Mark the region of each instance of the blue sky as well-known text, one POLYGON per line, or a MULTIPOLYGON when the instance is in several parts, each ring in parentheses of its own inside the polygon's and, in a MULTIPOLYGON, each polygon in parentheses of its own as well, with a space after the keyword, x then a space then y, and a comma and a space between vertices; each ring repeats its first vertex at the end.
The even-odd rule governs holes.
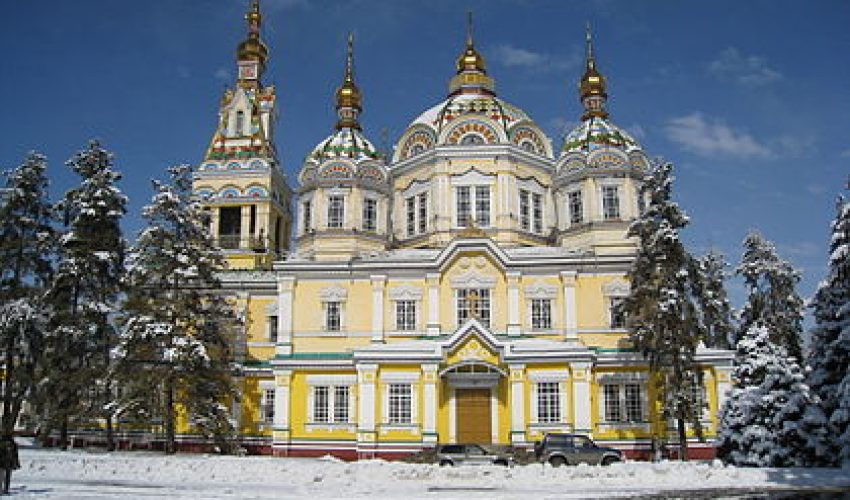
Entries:
MULTIPOLYGON (((850 169, 850 1, 631 1, 433 0, 426 2, 383 0, 264 0, 264 37, 273 52, 266 80, 277 85, 281 112, 276 140, 289 178, 293 180, 303 158, 333 127, 332 95, 342 76, 346 33, 355 32, 357 80, 365 95, 364 129, 380 148, 398 138, 412 118, 443 98, 464 38, 466 10, 474 11, 476 43, 486 59, 500 96, 526 110, 559 144, 560 137, 581 115, 575 86, 581 73, 585 21, 593 22, 598 65, 609 80, 611 119, 634 134, 651 155, 664 157, 677 165, 676 196, 693 220, 685 235, 694 252, 716 247, 737 263, 742 241, 749 229, 760 229, 804 274, 802 293, 809 295, 824 272, 828 231, 836 196, 845 186, 850 169)), ((125 229, 131 239, 141 225, 140 210, 150 197, 149 179, 163 176, 168 164, 199 161, 212 135, 221 91, 233 80, 235 47, 244 36, 246 0, 130 0, 5 1, 0 26, 0 92, 5 112, 0 117, 0 167, 15 167, 30 149, 48 154, 55 198, 76 181, 63 162, 95 136, 114 152, 131 202, 125 229)), ((740 300, 740 285, 732 284, 733 295, 740 300)))

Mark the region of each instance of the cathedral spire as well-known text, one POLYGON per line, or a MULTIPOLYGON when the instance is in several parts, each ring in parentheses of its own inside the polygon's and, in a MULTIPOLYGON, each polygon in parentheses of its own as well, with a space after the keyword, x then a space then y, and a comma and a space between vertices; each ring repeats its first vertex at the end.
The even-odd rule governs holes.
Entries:
POLYGON ((241 86, 255 87, 259 86, 261 76, 265 70, 270 51, 260 37, 260 30, 262 22, 262 17, 259 0, 252 0, 249 10, 245 16, 248 26, 247 38, 238 45, 237 52, 237 61, 239 72, 239 82, 241 86))
POLYGON ((584 113, 581 120, 587 120, 593 117, 607 118, 608 114, 605 108, 607 97, 607 79, 597 70, 593 49, 591 26, 588 21, 586 29, 586 68, 579 84, 580 95, 580 99, 584 107, 584 113))
POLYGON ((493 94, 494 84, 493 79, 487 75, 485 61, 483 57, 477 50, 474 45, 472 12, 468 12, 467 23, 466 45, 462 54, 458 57, 456 65, 457 73, 452 79, 450 83, 450 94, 454 95, 462 93, 479 93, 483 91, 485 93, 493 94))
POLYGON ((353 34, 349 33, 348 41, 346 64, 343 83, 338 89, 336 93, 336 107, 339 119, 336 125, 336 129, 349 128, 353 128, 359 130, 361 128, 358 120, 359 114, 362 110, 362 95, 354 80, 354 71, 353 34))

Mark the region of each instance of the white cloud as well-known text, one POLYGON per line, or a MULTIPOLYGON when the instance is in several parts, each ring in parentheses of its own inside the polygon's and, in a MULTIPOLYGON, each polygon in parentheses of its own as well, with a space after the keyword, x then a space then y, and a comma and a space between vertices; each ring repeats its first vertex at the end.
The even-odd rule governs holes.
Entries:
POLYGON ((689 115, 670 119, 665 126, 666 135, 672 141, 680 145, 684 149, 699 155, 709 156, 722 155, 744 158, 764 158, 772 156, 772 152, 749 134, 733 129, 719 120, 707 121, 700 112, 695 112, 689 115))
POLYGON ((647 134, 645 129, 638 123, 633 123, 633 124, 625 128, 625 130, 637 139, 642 140, 646 139, 647 134))
POLYGON ((850 149, 849 149, 842 151, 840 154, 840 156, 846 158, 850 158, 850 149))
POLYGON ((716 59, 708 63, 708 71, 718 77, 723 79, 733 81, 744 86, 759 86, 768 84, 782 79, 784 75, 769 66, 764 58, 753 55, 744 55, 737 48, 731 47, 721 52, 716 59))
POLYGON ((508 44, 501 44, 494 47, 491 53, 494 61, 507 67, 511 67, 532 69, 542 71, 549 71, 553 70, 558 71, 571 69, 577 67, 581 62, 580 54, 575 51, 569 55, 565 56, 548 54, 534 51, 508 44))
POLYGON ((231 82, 231 76, 230 71, 223 67, 219 67, 214 73, 214 78, 221 81, 227 82, 231 82))

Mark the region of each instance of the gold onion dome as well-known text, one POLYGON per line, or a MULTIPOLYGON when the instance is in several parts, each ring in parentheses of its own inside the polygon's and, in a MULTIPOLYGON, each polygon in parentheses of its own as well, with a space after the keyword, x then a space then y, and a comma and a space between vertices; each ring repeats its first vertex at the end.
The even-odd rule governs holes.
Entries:
POLYGON ((262 21, 262 16, 259 5, 259 0, 253 0, 251 8, 245 17, 248 24, 248 36, 244 41, 240 43, 237 49, 237 59, 241 61, 258 61, 261 67, 264 68, 269 55, 269 51, 266 45, 260 38, 260 28, 262 21))
POLYGON ((585 107, 585 112, 582 119, 587 119, 594 116, 604 118, 608 116, 607 112, 604 105, 607 98, 607 80, 597 69, 593 52, 592 39, 590 24, 588 23, 586 34, 586 70, 579 83, 580 99, 585 107))
POLYGON ((336 108, 338 112, 339 118, 337 125, 338 129, 349 127, 359 129, 358 115, 362 108, 362 94, 354 81, 353 48, 353 35, 349 34, 346 64, 344 79, 343 84, 336 90, 336 108))
POLYGON ((472 14, 471 11, 468 15, 466 47, 458 58, 456 63, 457 73, 450 82, 450 94, 455 95, 461 93, 481 93, 481 91, 492 95, 494 91, 494 83, 492 78, 487 75, 486 70, 486 64, 483 57, 474 46, 472 23, 472 14))

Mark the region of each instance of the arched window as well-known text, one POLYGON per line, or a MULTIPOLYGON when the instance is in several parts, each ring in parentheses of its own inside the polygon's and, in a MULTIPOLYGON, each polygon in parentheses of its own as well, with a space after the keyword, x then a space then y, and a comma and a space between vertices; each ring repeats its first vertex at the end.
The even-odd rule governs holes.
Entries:
POLYGON ((520 146, 523 150, 534 153, 536 152, 535 144, 531 141, 527 141, 527 140, 520 143, 520 146))
POLYGON ((244 127, 245 123, 244 124, 245 119, 244 112, 240 110, 236 112, 235 135, 237 136, 241 136, 245 135, 244 127))
POLYGON ((475 134, 467 134, 461 139, 460 144, 465 145, 471 145, 484 144, 484 139, 482 136, 475 134))
POLYGON ((425 151, 425 146, 420 143, 419 143, 412 145, 411 152, 411 156, 417 155, 425 151))

